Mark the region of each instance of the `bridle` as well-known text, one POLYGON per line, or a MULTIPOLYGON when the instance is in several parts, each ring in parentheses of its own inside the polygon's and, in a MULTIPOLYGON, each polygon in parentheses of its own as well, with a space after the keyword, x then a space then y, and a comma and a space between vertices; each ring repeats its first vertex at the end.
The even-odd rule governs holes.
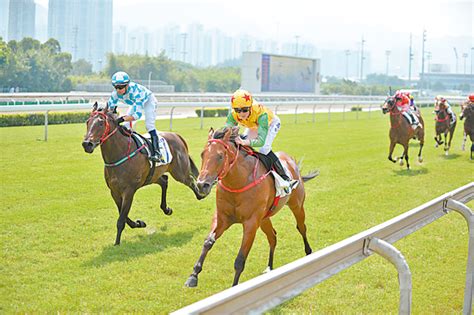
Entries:
POLYGON ((105 124, 105 128, 99 140, 99 144, 101 145, 113 135, 120 129, 123 134, 128 137, 128 147, 124 157, 116 162, 110 163, 105 163, 105 167, 114 167, 120 165, 133 157, 141 150, 145 147, 144 143, 133 152, 131 152, 132 132, 129 132, 119 126, 118 126, 112 131, 110 131, 111 128, 109 123, 107 114, 103 112, 97 110, 92 112, 86 123, 89 125, 90 120, 98 116, 104 119, 105 124))
POLYGON ((87 121, 87 125, 89 125, 90 120, 98 116, 99 116, 103 118, 105 123, 105 127, 104 131, 99 140, 99 144, 102 144, 116 132, 117 132, 118 128, 115 128, 111 133, 110 130, 110 125, 108 121, 107 116, 104 112, 98 111, 93 111, 87 121))
POLYGON ((256 159, 256 162, 254 167, 253 176, 253 182, 239 189, 233 189, 224 185, 222 182, 223 178, 228 175, 229 172, 235 164, 238 158, 238 155, 241 148, 245 150, 248 154, 256 156, 255 152, 248 148, 237 145, 235 154, 232 150, 231 146, 226 143, 220 139, 211 139, 208 141, 208 145, 211 143, 218 143, 224 146, 225 150, 230 153, 235 155, 233 161, 227 163, 230 166, 226 169, 225 167, 228 154, 225 154, 226 159, 223 169, 219 172, 218 177, 218 184, 225 190, 229 192, 236 193, 243 192, 257 185, 263 181, 270 173, 270 171, 266 172, 258 178, 256 178, 256 174, 259 162, 258 156, 256 159))
POLYGON ((234 157, 233 162, 227 163, 230 166, 226 169, 225 165, 229 158, 228 159, 228 154, 225 154, 225 157, 224 166, 218 175, 218 179, 219 181, 224 178, 235 164, 237 160, 240 145, 237 145, 236 152, 232 152, 231 146, 220 139, 211 139, 208 141, 208 145, 212 143, 218 143, 224 146, 225 150, 231 154, 232 155, 233 153, 234 157))

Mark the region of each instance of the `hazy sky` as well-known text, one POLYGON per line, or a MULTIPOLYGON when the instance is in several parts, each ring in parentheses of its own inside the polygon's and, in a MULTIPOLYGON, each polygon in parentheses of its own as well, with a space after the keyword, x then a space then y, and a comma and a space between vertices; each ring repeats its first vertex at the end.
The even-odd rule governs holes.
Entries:
MULTIPOLYGON (((172 23, 183 26, 196 22, 204 25, 205 29, 217 28, 229 35, 248 34, 261 39, 276 39, 282 42, 295 41, 295 36, 299 36, 299 42, 309 42, 319 48, 346 49, 357 49, 363 35, 366 40, 366 48, 371 51, 376 63, 379 56, 379 64, 384 58, 384 50, 392 50, 392 56, 396 59, 396 50, 401 45, 408 47, 409 32, 413 33, 414 49, 420 51, 421 34, 426 28, 429 41, 445 37, 465 37, 460 42, 450 42, 445 52, 433 53, 433 63, 443 56, 453 55, 452 45, 456 45, 460 52, 466 52, 470 54, 474 36, 474 0, 399 0, 395 1, 373 0, 328 0, 324 1, 310 0, 240 0, 236 1, 222 0, 114 0, 114 26, 125 25, 130 30, 139 27, 144 27, 151 31, 172 23)), ((38 3, 46 5, 48 0, 34 0, 38 3)))

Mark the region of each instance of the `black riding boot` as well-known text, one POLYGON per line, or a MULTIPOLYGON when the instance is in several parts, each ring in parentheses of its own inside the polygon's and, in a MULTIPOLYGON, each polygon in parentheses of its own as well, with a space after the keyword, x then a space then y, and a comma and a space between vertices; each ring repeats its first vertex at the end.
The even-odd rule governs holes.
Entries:
POLYGON ((157 162, 163 162, 162 157, 160 151, 159 144, 159 140, 155 130, 151 131, 149 133, 151 137, 151 153, 150 160, 157 162))
POLYGON ((290 178, 287 176, 285 171, 280 161, 273 151, 270 151, 267 155, 270 159, 272 162, 273 166, 274 166, 276 171, 284 180, 289 181, 290 181, 290 178))

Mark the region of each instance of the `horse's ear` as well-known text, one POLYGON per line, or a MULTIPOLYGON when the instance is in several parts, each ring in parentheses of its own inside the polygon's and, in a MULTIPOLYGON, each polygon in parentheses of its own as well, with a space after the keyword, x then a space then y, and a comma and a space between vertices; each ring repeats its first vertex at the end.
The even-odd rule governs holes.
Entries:
POLYGON ((108 112, 109 106, 108 102, 106 102, 106 105, 104 109, 104 112, 108 112))
POLYGON ((209 129, 208 136, 208 140, 212 139, 214 133, 214 129, 212 127, 209 129))
POLYGON ((96 111, 98 107, 98 105, 97 101, 96 101, 93 106, 92 111, 96 111))

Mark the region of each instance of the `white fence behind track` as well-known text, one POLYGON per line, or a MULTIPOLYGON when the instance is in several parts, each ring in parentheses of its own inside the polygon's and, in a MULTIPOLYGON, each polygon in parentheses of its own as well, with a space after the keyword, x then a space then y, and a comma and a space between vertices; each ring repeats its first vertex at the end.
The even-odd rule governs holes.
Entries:
MULTIPOLYGON (((294 114, 294 123, 298 124, 298 114, 305 113, 312 113, 312 122, 316 122, 316 113, 328 113, 328 122, 331 122, 331 113, 342 112, 342 119, 346 120, 346 112, 353 112, 353 107, 360 107, 360 111, 355 109, 355 117, 359 120, 359 112, 364 111, 369 113, 368 117, 371 118, 373 112, 381 113, 380 108, 385 98, 380 96, 340 96, 288 95, 263 95, 258 99, 263 99, 262 103, 273 109, 276 114, 282 112, 294 114)), ((0 105, 0 113, 13 112, 44 112, 45 122, 44 140, 47 141, 48 129, 48 112, 53 111, 76 110, 88 110, 92 109, 92 103, 66 104, 66 99, 72 95, 68 93, 44 93, 40 95, 44 97, 40 100, 39 95, 28 93, 12 93, 18 100, 12 99, 12 105, 0 105), (51 102, 59 97, 63 104, 41 104, 47 97, 51 98, 51 102), (17 105, 33 99, 37 100, 37 105, 17 105)), ((229 108, 228 94, 161 94, 158 100, 158 110, 169 109, 169 128, 171 132, 175 108, 186 109, 190 112, 200 107, 200 128, 203 128, 205 108, 229 108), (171 101, 162 101, 168 97, 171 101)), ((98 98, 104 104, 109 94, 100 93, 76 94, 83 101, 87 97, 91 99, 98 98)), ((432 99, 421 99, 417 101, 417 105, 423 107, 432 105, 432 99)), ((5 100, 5 94, 0 94, 0 101, 5 100)), ((119 108, 128 108, 123 104, 119 104, 119 108)))
POLYGON ((391 244, 418 230, 453 210, 462 214, 468 223, 469 235, 468 255, 463 310, 463 314, 472 315, 473 306, 474 262, 474 213, 464 204, 474 199, 474 181, 466 185, 441 196, 379 225, 274 270, 190 305, 171 313, 175 315, 190 314, 258 314, 277 306, 345 269, 363 260, 375 252, 386 258, 395 265, 399 273, 400 293, 399 314, 411 314, 411 274, 408 266, 402 254, 391 244))

